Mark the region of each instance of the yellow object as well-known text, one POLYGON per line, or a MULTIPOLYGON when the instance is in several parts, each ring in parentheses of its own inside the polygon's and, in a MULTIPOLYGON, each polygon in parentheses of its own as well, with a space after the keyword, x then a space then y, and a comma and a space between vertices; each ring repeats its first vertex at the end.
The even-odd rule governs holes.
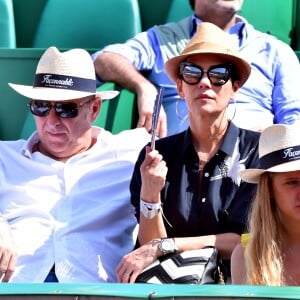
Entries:
POLYGON ((250 233, 245 233, 247 234, 242 234, 241 239, 241 243, 244 249, 245 248, 246 248, 247 245, 250 237, 250 233))

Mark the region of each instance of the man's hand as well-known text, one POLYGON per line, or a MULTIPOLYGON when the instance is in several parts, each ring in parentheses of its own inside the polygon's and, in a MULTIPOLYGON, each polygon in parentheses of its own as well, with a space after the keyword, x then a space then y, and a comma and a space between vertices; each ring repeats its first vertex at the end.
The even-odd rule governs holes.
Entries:
MULTIPOLYGON (((154 86, 150 85, 145 85, 142 91, 137 96, 138 107, 139 117, 137 127, 145 127, 148 132, 150 132, 152 124, 152 116, 153 112, 154 104, 157 94, 157 90, 154 86)), ((159 117, 157 124, 156 135, 161 138, 167 136, 167 117, 163 107, 161 107, 159 117)))
MULTIPOLYGON (((157 92, 157 88, 133 66, 131 62, 125 57, 120 54, 108 52, 103 52, 94 60, 95 69, 97 74, 102 81, 112 81, 131 91, 137 95, 137 101, 139 116, 137 127, 145 127, 148 132, 150 132, 152 123, 152 115, 157 92)), ((167 118, 164 110, 162 107, 159 117, 157 127, 157 136, 164 137, 167 135, 167 118)))
POLYGON ((0 218, 0 277, 2 282, 8 282, 10 279, 15 269, 16 262, 17 256, 15 249, 16 249, 12 236, 10 228, 8 223, 1 217, 0 218))

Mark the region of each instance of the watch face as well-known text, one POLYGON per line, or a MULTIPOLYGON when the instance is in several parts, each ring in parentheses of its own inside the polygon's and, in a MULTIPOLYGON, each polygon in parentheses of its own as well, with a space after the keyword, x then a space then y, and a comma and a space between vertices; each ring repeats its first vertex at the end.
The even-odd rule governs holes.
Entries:
POLYGON ((173 239, 162 239, 161 242, 161 250, 165 253, 174 252, 175 248, 174 242, 173 239))

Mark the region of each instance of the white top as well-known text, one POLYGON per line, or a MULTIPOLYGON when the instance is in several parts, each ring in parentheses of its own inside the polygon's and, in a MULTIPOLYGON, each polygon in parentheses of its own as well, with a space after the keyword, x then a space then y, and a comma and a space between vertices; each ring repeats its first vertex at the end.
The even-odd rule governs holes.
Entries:
POLYGON ((43 282, 54 263, 58 282, 70 283, 116 282, 115 269, 121 258, 133 249, 136 238, 136 221, 130 201, 129 185, 134 165, 141 148, 150 141, 150 135, 143 129, 128 130, 116 135, 97 127, 93 127, 93 136, 97 138, 96 144, 90 149, 71 158, 66 162, 57 161, 39 152, 31 153, 32 146, 39 140, 36 131, 28 140, 8 141, 0 141, 0 211, 11 225, 13 236, 17 246, 18 257, 16 270, 10 282, 43 282))

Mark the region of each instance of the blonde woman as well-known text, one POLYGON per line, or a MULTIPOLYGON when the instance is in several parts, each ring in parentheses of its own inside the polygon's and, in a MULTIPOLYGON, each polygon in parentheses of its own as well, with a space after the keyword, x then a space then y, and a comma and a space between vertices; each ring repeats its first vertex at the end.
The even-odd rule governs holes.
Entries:
POLYGON ((259 152, 261 169, 249 169, 241 172, 241 177, 244 181, 257 184, 257 192, 250 217, 250 231, 249 240, 236 247, 233 252, 231 262, 233 284, 274 285, 300 285, 300 161, 300 145, 299 124, 291 125, 281 125, 277 124, 265 129, 261 136, 259 144, 259 152))

